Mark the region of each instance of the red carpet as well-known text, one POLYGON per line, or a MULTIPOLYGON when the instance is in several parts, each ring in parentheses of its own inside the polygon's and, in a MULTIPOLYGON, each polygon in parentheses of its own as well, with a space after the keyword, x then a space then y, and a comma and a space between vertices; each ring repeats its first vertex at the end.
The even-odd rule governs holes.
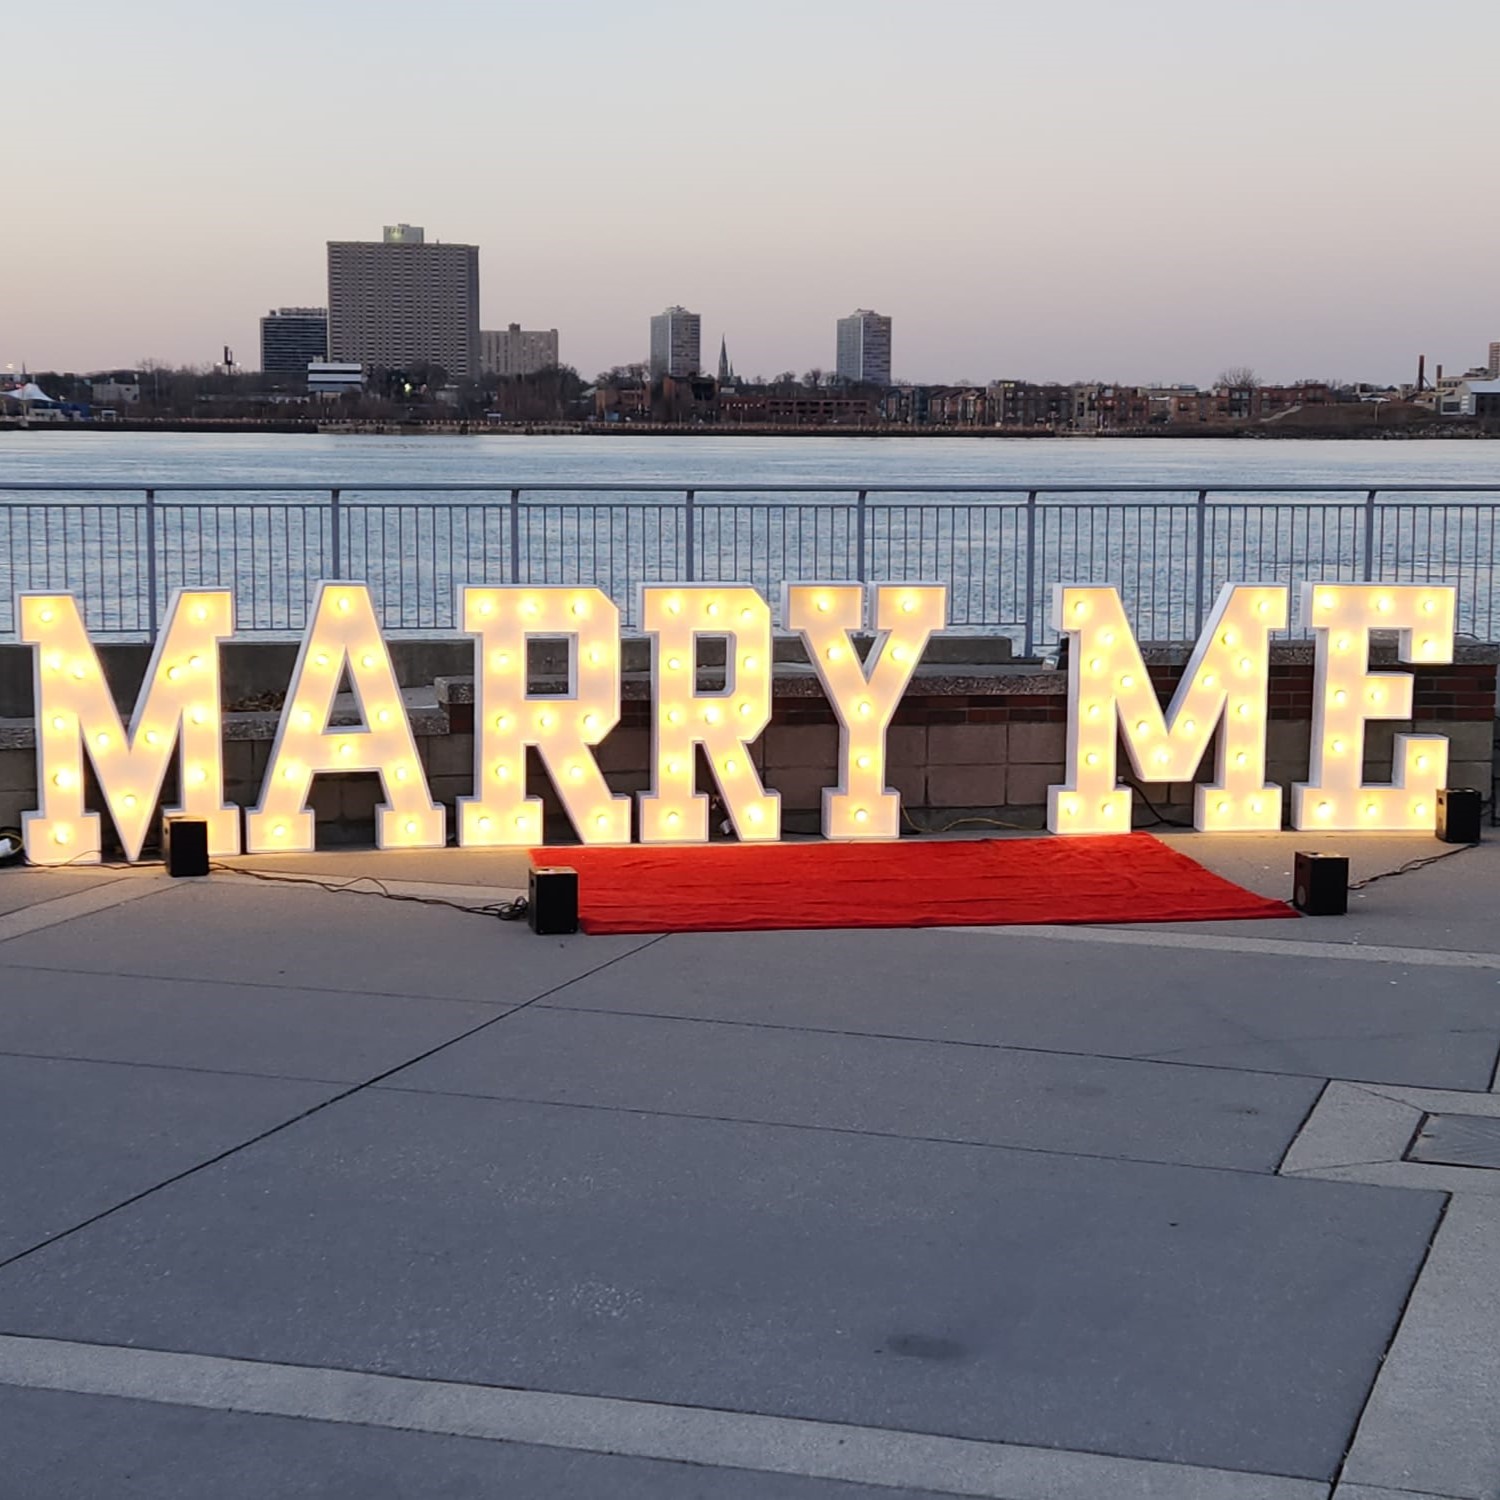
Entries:
POLYGON ((1212 873, 1146 833, 1122 836, 839 844, 815 841, 766 845, 719 844, 666 848, 564 846, 531 851, 533 864, 570 866, 578 871, 581 924, 592 934, 816 928, 1167 922, 1296 916, 1290 905, 1258 896, 1212 873))

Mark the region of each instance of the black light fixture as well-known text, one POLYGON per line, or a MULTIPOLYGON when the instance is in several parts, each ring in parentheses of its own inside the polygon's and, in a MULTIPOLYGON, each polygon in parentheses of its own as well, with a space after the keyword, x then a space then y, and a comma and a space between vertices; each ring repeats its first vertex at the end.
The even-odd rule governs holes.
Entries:
POLYGON ((163 818, 162 839, 162 851, 168 874, 173 877, 206 877, 209 873, 208 826, 206 820, 183 817, 163 818))
POLYGON ((576 933, 578 929, 578 873, 570 867, 533 867, 529 873, 527 919, 532 931, 542 935, 562 935, 576 933))
POLYGON ((1349 862, 1347 856, 1311 851, 1297 851, 1294 860, 1293 906, 1307 915, 1318 916, 1344 915, 1348 910, 1349 862))
POLYGON ((1481 816, 1483 799, 1479 790, 1471 788, 1444 788, 1438 790, 1436 801, 1436 837, 1443 842, 1458 844, 1473 844, 1481 841, 1481 816))

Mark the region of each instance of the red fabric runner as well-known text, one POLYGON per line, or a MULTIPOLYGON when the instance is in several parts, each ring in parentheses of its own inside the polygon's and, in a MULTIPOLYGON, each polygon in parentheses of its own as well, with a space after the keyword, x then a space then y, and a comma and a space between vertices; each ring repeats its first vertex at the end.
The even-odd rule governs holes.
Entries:
POLYGON ((569 866, 578 871, 581 925, 593 934, 815 928, 1158 922, 1295 917, 1289 904, 1258 896, 1212 873, 1146 833, 1103 837, 1054 837, 850 844, 817 841, 752 845, 734 843, 672 847, 558 847, 530 851, 533 864, 569 866))

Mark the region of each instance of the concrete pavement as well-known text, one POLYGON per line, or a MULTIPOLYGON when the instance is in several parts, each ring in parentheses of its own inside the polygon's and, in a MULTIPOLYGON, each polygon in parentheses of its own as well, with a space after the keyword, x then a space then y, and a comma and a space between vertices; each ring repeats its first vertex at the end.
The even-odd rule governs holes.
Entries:
MULTIPOLYGON (((1500 1030, 1500 857, 1487 845, 1363 889, 1347 919, 1122 929, 887 931, 548 939, 465 911, 223 874, 175 884, 152 870, 0 871, 0 1456, 12 1492, 26 1496, 579 1496, 817 1500, 966 1494, 1012 1500, 1289 1500, 1499 1496, 1500 1245, 1487 1169, 1409 1160, 1401 1121, 1429 1113, 1491 1115, 1500 1030)), ((519 857, 456 850, 440 855, 334 854, 242 863, 253 871, 341 882, 374 873, 397 890, 472 904, 522 883, 519 857)), ((1284 896, 1297 836, 1188 837, 1181 846, 1232 879, 1284 896)), ((1359 877, 1447 847, 1391 838, 1347 842, 1359 877)))

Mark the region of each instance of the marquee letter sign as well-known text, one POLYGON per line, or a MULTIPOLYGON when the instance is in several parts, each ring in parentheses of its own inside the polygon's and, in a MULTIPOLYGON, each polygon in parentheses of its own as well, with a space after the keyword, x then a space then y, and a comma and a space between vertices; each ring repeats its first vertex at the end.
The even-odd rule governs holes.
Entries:
MULTIPOLYGON (((1057 834, 1128 833, 1132 823, 1131 787, 1119 781, 1120 746, 1136 779, 1151 783, 1190 783, 1213 747, 1213 781, 1195 786, 1194 827, 1217 832, 1267 831, 1283 826, 1283 790, 1266 779, 1271 635, 1288 624, 1288 591, 1283 585, 1234 583, 1221 590, 1165 710, 1115 587, 1056 585, 1052 618, 1069 654, 1065 780, 1049 789, 1047 826, 1057 834)), ((25 855, 34 864, 97 862, 102 849, 100 816, 85 805, 88 768, 127 859, 138 860, 175 763, 178 813, 206 822, 211 855, 239 853, 241 809, 224 802, 219 644, 233 635, 232 593, 215 588, 174 593, 129 723, 123 724, 73 595, 24 592, 17 599, 21 638, 34 649, 38 808, 22 815, 25 855)), ((458 612, 474 648, 474 793, 456 799, 458 842, 471 847, 533 846, 544 839, 542 799, 527 793, 527 755, 534 749, 582 843, 628 843, 632 799, 610 790, 594 752, 621 718, 620 610, 596 587, 461 587, 458 612), (558 641, 567 654, 563 691, 532 693, 527 658, 532 640, 558 641)), ((660 584, 641 589, 640 622, 651 643, 652 735, 649 790, 638 794, 639 840, 645 844, 703 843, 709 836, 709 798, 698 786, 702 761, 741 842, 780 838, 780 798, 761 784, 751 749, 771 720, 772 632, 769 606, 753 587, 722 584, 660 584), (724 643, 723 687, 699 690, 698 650, 705 637, 724 643)), ((379 775, 386 800, 375 812, 379 848, 440 848, 446 843, 446 808, 433 801, 403 697, 367 586, 354 582, 318 583, 257 806, 243 812, 248 853, 311 851, 316 828, 308 800, 314 776, 359 772, 379 775), (359 714, 357 725, 333 727, 337 696, 347 676, 359 714)), ((1437 735, 1396 734, 1392 781, 1380 785, 1362 779, 1366 723, 1412 718, 1412 674, 1369 670, 1372 632, 1394 632, 1401 662, 1438 666, 1452 661, 1457 595, 1450 585, 1305 583, 1300 616, 1315 638, 1310 778, 1293 787, 1289 823, 1297 830, 1432 831, 1448 764, 1448 740, 1437 735)), ((941 584, 827 582, 784 584, 783 620, 801 639, 840 728, 837 782, 822 791, 822 832, 827 839, 891 839, 900 836, 900 796, 886 784, 886 735, 932 634, 944 627, 947 593, 941 584), (853 637, 864 630, 874 638, 862 660, 853 637)))

